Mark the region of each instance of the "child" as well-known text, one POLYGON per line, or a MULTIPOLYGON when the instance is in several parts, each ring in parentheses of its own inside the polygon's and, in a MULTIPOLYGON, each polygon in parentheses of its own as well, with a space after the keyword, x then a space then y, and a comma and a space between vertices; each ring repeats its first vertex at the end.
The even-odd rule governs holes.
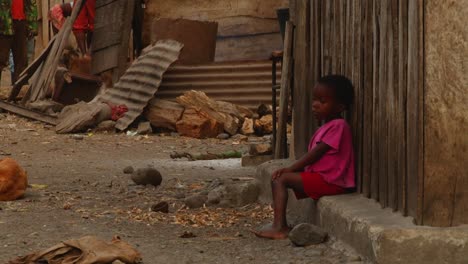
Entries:
POLYGON ((320 79, 314 88, 312 106, 315 118, 323 124, 314 134, 309 144, 308 153, 289 167, 277 170, 272 175, 272 188, 274 212, 274 219, 272 227, 268 230, 255 231, 255 234, 259 237, 273 239, 282 239, 286 238, 290 230, 287 224, 286 215, 286 208, 288 197, 287 188, 291 189, 295 192, 296 198, 300 199, 309 197, 317 201, 321 196, 344 194, 348 189, 355 187, 354 170, 354 159, 351 129, 341 115, 345 110, 349 110, 354 98, 353 85, 345 76, 331 75, 320 79))

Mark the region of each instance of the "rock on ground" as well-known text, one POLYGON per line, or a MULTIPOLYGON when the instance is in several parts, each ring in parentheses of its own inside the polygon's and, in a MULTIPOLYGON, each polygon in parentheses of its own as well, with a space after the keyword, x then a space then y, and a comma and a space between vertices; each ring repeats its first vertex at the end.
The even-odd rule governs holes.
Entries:
POLYGON ((141 169, 137 169, 137 170, 133 172, 131 178, 135 184, 140 185, 149 185, 158 186, 160 185, 162 181, 162 177, 160 172, 154 168, 145 168, 141 169))
POLYGON ((314 225, 306 223, 302 223, 294 227, 289 234, 289 238, 294 245, 299 246, 305 246, 319 244, 324 242, 328 234, 320 228, 314 225))
POLYGON ((107 120, 102 122, 93 130, 96 132, 114 132, 115 130, 115 128, 116 122, 112 120, 107 120))
POLYGON ((124 168, 123 171, 124 174, 132 174, 134 172, 134 168, 132 166, 128 166, 124 168))
POLYGON ((222 133, 218 135, 217 138, 218 139, 225 140, 230 138, 230 135, 226 133, 222 133))
POLYGON ((142 135, 151 134, 153 131, 150 122, 143 122, 138 125, 137 133, 140 135, 142 135))
POLYGON ((208 197, 205 195, 200 194, 196 194, 188 197, 184 200, 185 205, 189 208, 192 209, 203 207, 203 206, 207 201, 208 197))
POLYGON ((248 204, 255 203, 258 199, 259 192, 259 188, 257 184, 253 181, 244 183, 224 185, 215 188, 208 193, 207 200, 208 205, 219 205, 223 207, 237 207, 244 206, 248 204))

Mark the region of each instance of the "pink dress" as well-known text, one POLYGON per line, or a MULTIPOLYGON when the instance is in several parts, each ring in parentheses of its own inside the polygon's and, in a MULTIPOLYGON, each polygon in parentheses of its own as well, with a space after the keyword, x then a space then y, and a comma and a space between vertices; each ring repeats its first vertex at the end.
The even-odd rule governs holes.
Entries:
POLYGON ((325 153, 321 159, 305 168, 304 173, 301 174, 305 193, 310 197, 317 199, 322 196, 339 194, 345 192, 347 188, 351 188, 355 187, 354 152, 352 142, 352 135, 350 127, 344 119, 335 119, 325 124, 318 129, 313 136, 309 144, 309 151, 319 143, 323 142, 332 148, 325 153))

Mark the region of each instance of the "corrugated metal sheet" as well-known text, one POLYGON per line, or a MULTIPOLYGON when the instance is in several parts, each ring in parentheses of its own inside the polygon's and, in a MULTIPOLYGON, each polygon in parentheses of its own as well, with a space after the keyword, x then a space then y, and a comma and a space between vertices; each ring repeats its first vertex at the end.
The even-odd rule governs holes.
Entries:
POLYGON ((177 41, 169 40, 159 41, 146 53, 137 59, 126 72, 115 86, 107 91, 98 99, 103 102, 108 102, 115 105, 126 105, 129 110, 116 124, 117 129, 122 130, 126 129, 141 113, 158 89, 161 83, 163 75, 172 63, 177 60, 183 45, 177 41))
MULTIPOLYGON (((188 66, 182 65, 175 65, 170 68, 164 76, 163 81, 160 88, 156 94, 157 98, 169 100, 173 100, 187 91, 194 90, 205 92, 211 98, 229 102, 253 109, 257 108, 261 103, 271 104, 272 92, 272 65, 271 61, 267 60, 263 61, 239 62, 227 62, 188 66)), ((280 77, 281 67, 278 63, 277 72, 277 83, 280 83, 280 77)))

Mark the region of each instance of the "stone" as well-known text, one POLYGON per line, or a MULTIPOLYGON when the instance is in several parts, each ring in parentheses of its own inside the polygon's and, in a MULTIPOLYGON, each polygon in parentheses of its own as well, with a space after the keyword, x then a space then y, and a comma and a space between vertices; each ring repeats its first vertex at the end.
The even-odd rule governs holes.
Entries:
POLYGON ((273 160, 273 156, 271 155, 254 156, 250 155, 244 155, 241 160, 241 166, 246 167, 250 167, 257 166, 269 161, 273 160))
POLYGON ((172 137, 180 137, 179 133, 175 132, 171 132, 170 135, 172 137))
POLYGON ((207 203, 210 205, 215 205, 220 203, 227 194, 226 186, 220 186, 212 190, 208 193, 207 199, 207 203))
POLYGON ((84 136, 79 134, 74 134, 70 136, 72 139, 79 140, 83 140, 84 138, 84 136))
POLYGON ((151 134, 153 131, 150 122, 141 122, 138 126, 137 130, 137 134, 142 135, 151 134))
POLYGON ((151 206, 151 211, 156 212, 169 213, 169 204, 166 202, 161 202, 157 204, 151 206))
POLYGON ((264 155, 272 155, 272 148, 271 144, 251 144, 249 148, 249 154, 253 156, 264 155))
POLYGON ((177 199, 184 199, 186 197, 184 193, 180 192, 178 192, 174 194, 174 198, 177 199))
POLYGON ((248 137, 244 135, 238 134, 237 134, 233 136, 232 135, 231 139, 237 141, 244 142, 248 141, 248 137))
POLYGON ((124 168, 123 171, 124 174, 132 174, 134 172, 134 168, 132 166, 128 166, 124 168))
POLYGON ((218 139, 225 140, 230 138, 230 135, 226 133, 223 133, 219 134, 216 138, 218 139))
POLYGON ((132 173, 131 178, 135 184, 140 185, 147 185, 149 184, 154 186, 158 186, 160 185, 162 181, 162 177, 160 172, 154 168, 148 167, 150 168, 146 168, 138 169, 132 173))
POLYGON ((322 243, 326 240, 328 234, 320 228, 314 225, 306 223, 302 223, 294 227, 289 234, 289 238, 292 243, 296 246, 305 246, 314 245, 322 243))
POLYGON ((243 183, 233 185, 232 184, 230 189, 228 186, 228 192, 231 193, 235 194, 235 199, 233 199, 233 205, 238 206, 245 206, 245 205, 257 202, 259 195, 259 186, 257 185, 255 181, 251 181, 243 183))
POLYGON ((241 134, 246 135, 251 135, 255 133, 254 126, 254 121, 253 119, 245 118, 242 126, 240 130, 241 134))
POLYGON ((194 209, 202 207, 206 204, 208 198, 206 195, 196 194, 185 198, 184 202, 187 207, 191 209, 194 209))
POLYGON ((116 122, 112 120, 107 120, 98 124, 98 126, 93 130, 96 132, 115 132, 116 129, 115 128, 116 122))

